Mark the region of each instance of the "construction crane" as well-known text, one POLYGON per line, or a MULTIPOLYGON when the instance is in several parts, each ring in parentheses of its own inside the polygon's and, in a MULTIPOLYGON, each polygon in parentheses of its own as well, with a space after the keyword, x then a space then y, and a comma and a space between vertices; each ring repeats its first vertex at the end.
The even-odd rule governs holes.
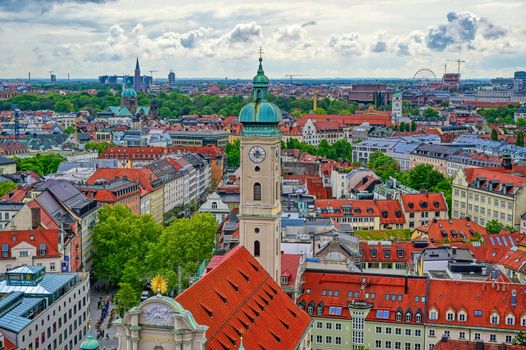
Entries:
POLYGON ((451 62, 456 62, 458 66, 458 68, 457 72, 460 76, 460 69, 461 63, 465 63, 467 61, 463 60, 460 59, 460 58, 456 60, 447 60, 451 62))
POLYGON ((19 116, 20 110, 17 106, 16 104, 12 104, 11 107, 14 110, 15 114, 14 120, 15 132, 15 139, 18 140, 20 135, 19 116))
POLYGON ((286 74, 285 76, 290 78, 290 83, 292 86, 292 78, 295 77, 308 76, 305 74, 286 74))

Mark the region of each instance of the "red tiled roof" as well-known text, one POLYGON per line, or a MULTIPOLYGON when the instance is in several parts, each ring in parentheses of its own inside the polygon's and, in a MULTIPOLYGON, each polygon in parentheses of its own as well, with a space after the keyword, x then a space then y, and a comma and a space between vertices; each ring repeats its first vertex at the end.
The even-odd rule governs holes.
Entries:
POLYGON ((298 269, 301 259, 301 254, 288 254, 281 252, 281 276, 288 276, 288 282, 286 286, 290 287, 294 287, 296 281, 298 269))
POLYGON ((488 235, 485 228, 466 218, 457 218, 459 219, 441 220, 433 220, 426 224, 416 228, 416 231, 426 234, 431 242, 443 242, 446 238, 451 242, 460 242, 469 241, 473 236, 474 231, 479 234, 488 241, 487 237, 488 235))
POLYGON ((221 148, 216 145, 212 145, 198 146, 184 146, 168 147, 168 152, 175 152, 180 151, 200 154, 214 158, 218 155, 222 154, 223 152, 221 148))
POLYGON ((350 207, 351 213, 350 215, 357 217, 380 217, 380 222, 386 224, 405 223, 405 217, 402 212, 401 204, 396 200, 365 200, 330 199, 326 200, 317 200, 315 206, 319 209, 325 209, 329 208, 338 209, 331 213, 323 212, 319 216, 326 217, 341 217, 345 215, 344 212, 343 207, 350 207))
POLYGON ((395 322, 398 309, 404 314, 411 309, 413 314, 412 323, 416 322, 414 315, 419 311, 424 321, 425 303, 420 301, 422 296, 426 295, 427 278, 411 276, 394 276, 345 273, 311 271, 307 270, 303 276, 304 282, 303 287, 305 291, 300 300, 300 306, 308 310, 309 304, 314 306, 314 314, 319 304, 323 305, 323 317, 339 319, 350 319, 349 306, 354 303, 371 303, 372 309, 367 316, 367 320, 377 320, 377 311, 388 311, 387 317, 380 319, 381 322, 395 322), (330 313, 332 307, 341 308, 341 314, 330 313), (415 297, 419 297, 419 302, 415 302, 415 297), (388 299, 385 294, 391 295, 388 299))
POLYGON ((296 120, 299 125, 303 127, 308 119, 315 121, 317 128, 320 121, 330 121, 333 123, 338 123, 347 126, 360 125, 365 122, 369 122, 371 126, 372 125, 377 125, 390 126, 391 124, 390 112, 377 113, 380 111, 375 111, 375 113, 366 114, 360 115, 328 115, 308 114, 301 117, 296 120))
MULTIPOLYGON (((37 252, 37 258, 52 258, 61 257, 61 255, 58 251, 58 240, 59 234, 58 229, 46 229, 40 226, 36 229, 32 230, 0 231, 0 245, 7 244, 10 250, 22 242, 29 244, 35 247, 37 252), (40 244, 46 244, 46 254, 41 256, 39 252, 40 244), (16 239, 12 239, 15 235, 16 239)), ((1 260, 14 258, 10 256, 5 258, 1 257, 1 260)))
POLYGON ((310 319, 308 315, 298 308, 250 253, 243 247, 238 245, 227 253, 222 262, 176 298, 181 305, 192 313, 198 323, 208 326, 206 348, 215 350, 239 347, 241 333, 243 335, 243 343, 246 349, 296 349, 304 337, 310 326, 310 319))
MULTIPOLYGON (((441 339, 433 348, 433 350, 475 350, 479 349, 476 341, 469 341, 453 340, 449 339, 445 340, 441 339)), ((505 344, 493 343, 487 343, 482 343, 484 347, 480 350, 526 350, 526 346, 505 344)))
POLYGON ((444 211, 448 210, 446 202, 444 197, 442 193, 427 193, 425 194, 419 193, 415 194, 402 194, 401 199, 404 206, 404 211, 407 212, 434 211, 444 211))
POLYGON ((510 171, 502 167, 471 168, 464 169, 468 183, 471 186, 477 185, 472 182, 477 179, 484 180, 480 182, 479 187, 482 188, 492 181, 499 181, 494 190, 502 192, 502 185, 510 183, 516 188, 511 190, 511 192, 525 185, 526 183, 526 166, 514 166, 510 171))
POLYGON ((128 158, 137 159, 153 159, 151 158, 143 158, 143 155, 151 155, 154 159, 162 157, 165 152, 165 148, 161 147, 109 147, 98 157, 102 159, 105 158, 117 158, 121 155, 127 156, 128 158))
POLYGON ((472 281, 448 280, 431 279, 429 291, 429 310, 435 308, 438 312, 438 320, 426 319, 429 324, 468 325, 471 327, 487 327, 503 329, 516 329, 521 317, 526 315, 526 303, 522 302, 526 299, 526 293, 523 285, 510 283, 497 283, 493 281, 476 282, 472 281), (451 322, 446 319, 446 313, 450 308, 456 312, 462 309, 467 310, 467 318, 466 322, 460 322, 457 318, 451 322), (516 325, 507 325, 504 318, 510 313, 515 316, 516 325), (493 312, 497 313, 500 318, 499 325, 490 324, 490 317, 493 312), (516 306, 512 302, 512 294, 514 290, 516 294, 516 306), (474 310, 482 310, 482 316, 474 316, 474 310), (454 298, 451 297, 451 291, 462 291, 455 294, 454 298))
POLYGON ((388 245, 374 244, 364 241, 360 241, 360 248, 362 252, 362 262, 402 262, 411 263, 413 252, 422 251, 424 248, 415 248, 412 242, 392 242, 388 245), (384 253, 388 251, 389 257, 384 253), (375 250, 374 254, 370 253, 375 250))
POLYGON ((101 168, 97 169, 95 173, 86 181, 86 184, 91 185, 95 184, 99 179, 111 180, 121 178, 125 178, 137 181, 141 185, 142 191, 142 196, 156 189, 152 185, 152 181, 156 180, 157 176, 148 168, 101 168))

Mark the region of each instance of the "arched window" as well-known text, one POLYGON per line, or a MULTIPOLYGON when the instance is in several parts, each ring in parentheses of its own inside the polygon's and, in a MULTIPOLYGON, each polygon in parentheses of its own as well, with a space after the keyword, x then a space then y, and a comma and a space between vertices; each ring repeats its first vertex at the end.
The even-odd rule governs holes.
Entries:
POLYGON ((254 255, 255 257, 259 257, 260 255, 260 243, 257 239, 254 243, 254 255))
POLYGON ((493 324, 499 324, 499 315, 495 313, 493 313, 490 318, 490 323, 493 324))
POLYGON ((318 316, 322 316, 323 314, 323 305, 319 305, 317 308, 317 314, 318 316))
POLYGON ((515 319, 513 315, 508 315, 506 318, 506 325, 514 325, 515 323, 515 319))
POLYGON ((397 312, 396 315, 396 320, 397 322, 401 322, 402 320, 402 314, 401 312, 397 312))
POLYGON ((310 304, 307 308, 307 313, 310 315, 314 314, 313 313, 313 309, 315 308, 311 305, 310 304))
POLYGON ((217 209, 217 202, 212 202, 212 209, 217 209))
POLYGON ((260 201, 261 199, 261 184, 259 183, 254 183, 253 190, 253 200, 256 201, 260 201))
POLYGON ((415 322, 417 323, 421 323, 421 315, 420 313, 416 313, 415 318, 415 322))
POLYGON ((407 312, 405 316, 405 321, 406 323, 410 323, 412 320, 412 314, 409 312, 407 312))

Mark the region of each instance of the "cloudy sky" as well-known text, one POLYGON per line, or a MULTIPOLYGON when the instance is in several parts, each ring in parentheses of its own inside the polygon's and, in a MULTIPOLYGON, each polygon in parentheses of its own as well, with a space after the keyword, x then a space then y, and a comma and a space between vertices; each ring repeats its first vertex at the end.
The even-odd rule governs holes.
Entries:
POLYGON ((157 70, 153 75, 165 77, 172 67, 178 77, 213 77, 250 78, 257 68, 257 47, 263 45, 265 69, 270 78, 283 78, 285 74, 305 74, 311 77, 412 77, 416 70, 426 67, 441 75, 447 62, 449 71, 456 71, 456 63, 446 61, 461 57, 468 62, 461 68, 465 77, 511 76, 515 70, 526 68, 526 1, 520 0, 276 0, 0 0, 0 77, 25 77, 30 70, 33 77, 47 77, 52 69, 60 79, 70 73, 72 77, 94 77, 104 74, 132 74, 136 55, 140 58, 142 71, 157 70))

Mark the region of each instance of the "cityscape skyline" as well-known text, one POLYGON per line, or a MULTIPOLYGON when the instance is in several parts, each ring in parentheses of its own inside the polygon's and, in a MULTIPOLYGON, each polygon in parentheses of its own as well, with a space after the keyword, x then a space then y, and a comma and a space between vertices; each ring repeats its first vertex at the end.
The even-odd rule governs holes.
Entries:
POLYGON ((183 1, 174 6, 169 1, 156 1, 143 4, 127 0, 104 1, 98 0, 69 0, 65 1, 24 1, 0 3, 0 17, 5 24, 0 34, 4 37, 4 49, 0 55, 0 76, 7 78, 26 78, 29 71, 33 77, 47 77, 52 70, 58 77, 93 78, 105 74, 130 74, 137 55, 144 72, 156 71, 153 76, 165 78, 172 68, 178 77, 247 79, 251 76, 248 63, 255 58, 257 46, 263 45, 271 79, 282 79, 287 74, 304 74, 306 78, 409 78, 420 68, 428 67, 439 76, 444 72, 445 63, 449 72, 457 72, 457 63, 447 61, 461 58, 467 62, 460 67, 464 78, 486 78, 512 75, 514 71, 523 70, 526 46, 519 38, 526 33, 526 26, 520 21, 526 5, 518 1, 464 1, 460 4, 446 4, 435 1, 417 2, 413 1, 395 2, 386 0, 369 3, 334 1, 321 5, 312 1, 305 1, 283 4, 273 1, 262 4, 254 1, 224 3, 200 1, 196 4, 183 1))

